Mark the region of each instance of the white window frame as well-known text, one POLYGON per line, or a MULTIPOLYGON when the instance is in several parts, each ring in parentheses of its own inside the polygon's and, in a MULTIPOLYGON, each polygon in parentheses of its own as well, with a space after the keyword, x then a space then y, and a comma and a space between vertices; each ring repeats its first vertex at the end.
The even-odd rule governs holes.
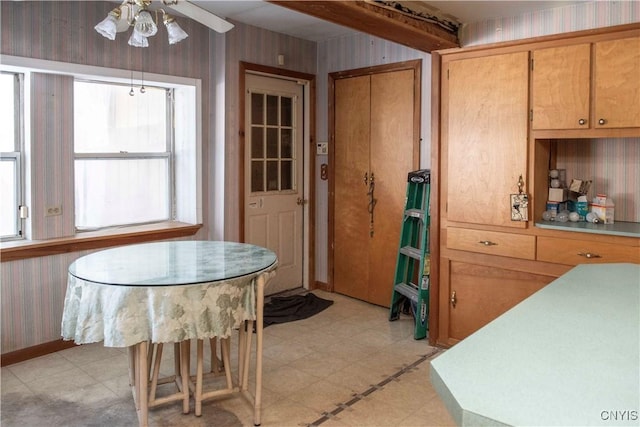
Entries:
POLYGON ((0 72, 13 75, 15 80, 14 89, 14 151, 0 153, 0 161, 9 161, 15 163, 15 168, 16 186, 14 190, 15 197, 16 217, 16 234, 12 235, 0 236, 2 241, 24 239, 24 225, 25 219, 22 214, 24 213, 21 208, 24 204, 24 177, 22 164, 24 156, 23 154, 24 146, 24 74, 20 72, 10 70, 6 70, 0 67, 0 72))
MULTIPOLYGON (((144 72, 144 84, 170 88, 174 89, 174 133, 175 171, 173 182, 174 187, 175 221, 190 224, 203 224, 202 185, 202 84, 200 79, 144 72)), ((30 73, 35 72, 71 76, 75 79, 108 81, 130 85, 132 74, 130 70, 116 69, 5 55, 0 55, 0 69, 24 73, 24 85, 25 115, 29 110, 29 89, 30 73)), ((25 178, 25 198, 27 207, 30 201, 29 162, 29 152, 23 158, 22 173, 25 178)), ((29 147, 30 129, 24 128, 24 147, 29 147)), ((27 221, 25 225, 27 239, 29 238, 31 222, 27 221)), ((136 83, 140 83, 141 73, 136 71, 134 75, 136 83)), ((73 212, 63 212, 63 215, 73 215, 73 212)), ((119 228, 122 232, 126 232, 126 228, 119 228)))
MULTIPOLYGON (((121 152, 117 153, 113 152, 103 153, 96 152, 88 153, 79 153, 74 151, 74 160, 98 160, 121 159, 145 159, 158 158, 167 159, 168 163, 168 181, 169 181, 167 198, 168 202, 168 217, 162 220, 148 222, 153 223, 175 220, 176 216, 175 183, 175 164, 174 160, 175 154, 174 133, 171 124, 175 121, 174 112, 174 88, 163 86, 158 86, 158 88, 166 90, 167 111, 166 124, 167 123, 165 152, 121 152)), ((96 79, 88 80, 75 78, 75 81, 80 81, 89 83, 125 85, 102 79, 96 79)), ((114 224, 103 228, 141 225, 146 223, 127 223, 125 224, 114 224)), ((86 229, 78 226, 76 222, 76 232, 90 231, 94 231, 95 227, 86 229)), ((147 89, 153 87, 151 84, 145 83, 147 89)), ((136 93, 136 96, 144 96, 144 94, 136 93)))

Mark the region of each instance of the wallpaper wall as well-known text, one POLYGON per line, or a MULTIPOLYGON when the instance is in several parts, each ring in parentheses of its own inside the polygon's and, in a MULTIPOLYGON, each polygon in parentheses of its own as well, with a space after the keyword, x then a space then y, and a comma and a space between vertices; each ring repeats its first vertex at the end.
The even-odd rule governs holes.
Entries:
MULTIPOLYGON (((186 19, 179 22, 190 36, 178 45, 169 46, 161 29, 147 49, 138 49, 127 46, 127 37, 120 36, 114 41, 109 41, 94 31, 93 26, 100 22, 114 6, 112 2, 0 1, 1 54, 139 71, 143 71, 202 79, 203 100, 203 118, 210 114, 209 58, 213 55, 208 28, 186 19)), ((73 235, 72 207, 73 203, 71 125, 71 110, 68 103, 72 82, 69 77, 39 73, 33 75, 32 109, 30 119, 32 126, 32 142, 31 146, 33 186, 30 203, 33 220, 33 238, 40 239, 73 235), (46 205, 63 203, 63 215, 47 218, 33 213, 43 211, 46 205)), ((59 339, 62 310, 69 264, 85 252, 64 255, 41 257, 0 264, 0 309, 2 313, 1 338, 2 354, 59 339)), ((211 187, 207 178, 211 168, 204 164, 203 205, 206 213, 211 187)), ((203 126, 203 156, 208 159, 210 126, 203 126)), ((208 231, 206 224, 197 236, 207 237, 208 231)))
POLYGON ((621 1, 600 1, 584 2, 511 17, 503 17, 489 20, 466 24, 460 29, 459 38, 463 47, 528 38, 561 33, 640 22, 640 2, 625 0, 621 1))

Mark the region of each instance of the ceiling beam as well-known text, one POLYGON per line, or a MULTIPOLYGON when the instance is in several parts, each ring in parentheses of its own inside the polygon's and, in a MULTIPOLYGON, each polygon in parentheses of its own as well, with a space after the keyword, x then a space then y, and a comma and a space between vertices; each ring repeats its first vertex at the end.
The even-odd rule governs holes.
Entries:
POLYGON ((459 41, 456 33, 448 30, 434 23, 419 19, 392 9, 386 8, 364 1, 326 1, 304 0, 299 1, 283 0, 267 0, 268 2, 365 33, 401 44, 415 49, 427 52, 442 49, 460 47, 459 41))

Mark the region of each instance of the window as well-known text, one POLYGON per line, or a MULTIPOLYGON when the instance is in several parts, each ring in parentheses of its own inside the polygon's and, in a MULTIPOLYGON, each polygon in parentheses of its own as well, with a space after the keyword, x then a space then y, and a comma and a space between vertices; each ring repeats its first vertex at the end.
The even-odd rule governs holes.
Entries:
POLYGON ((19 214, 19 208, 22 203, 22 182, 21 153, 23 129, 22 122, 22 107, 23 79, 22 74, 3 72, 0 75, 0 204, 1 208, 0 215, 0 235, 3 239, 20 237, 22 233, 22 221, 19 214))
POLYGON ((131 96, 129 86, 115 83, 76 80, 74 84, 75 221, 77 230, 86 230, 114 226, 156 222, 174 219, 173 198, 173 132, 171 124, 173 120, 173 90, 159 87, 146 87, 144 94, 137 91, 131 96))

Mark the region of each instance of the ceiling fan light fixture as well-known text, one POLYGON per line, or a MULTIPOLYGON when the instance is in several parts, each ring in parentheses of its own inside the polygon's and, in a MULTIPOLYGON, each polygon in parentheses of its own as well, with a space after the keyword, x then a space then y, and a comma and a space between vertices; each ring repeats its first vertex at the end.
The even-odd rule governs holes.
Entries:
POLYGON ((183 40, 189 36, 179 25, 174 18, 167 14, 165 14, 163 19, 168 35, 168 40, 170 45, 175 44, 183 40))
POLYGON ((103 21, 102 21, 94 27, 97 32, 106 38, 110 40, 115 40, 117 29, 117 23, 120 16, 120 9, 116 8, 111 11, 103 21))
POLYGON ((143 36, 135 27, 128 41, 128 45, 135 47, 148 47, 149 45, 147 37, 143 36))
POLYGON ((142 10, 136 15, 135 19, 134 30, 144 37, 149 37, 154 36, 157 32, 157 27, 150 13, 146 10, 142 10))

